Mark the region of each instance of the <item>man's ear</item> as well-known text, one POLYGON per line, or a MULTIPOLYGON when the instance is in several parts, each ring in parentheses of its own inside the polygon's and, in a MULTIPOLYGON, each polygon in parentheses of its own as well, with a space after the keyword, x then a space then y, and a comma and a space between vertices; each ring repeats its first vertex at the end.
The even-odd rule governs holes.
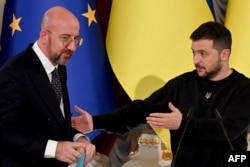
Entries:
POLYGON ((47 43, 48 39, 49 32, 46 30, 41 30, 40 33, 40 37, 39 37, 42 42, 43 43, 47 43))
POLYGON ((221 59, 224 60, 228 60, 230 55, 231 51, 230 49, 223 49, 221 53, 221 59))

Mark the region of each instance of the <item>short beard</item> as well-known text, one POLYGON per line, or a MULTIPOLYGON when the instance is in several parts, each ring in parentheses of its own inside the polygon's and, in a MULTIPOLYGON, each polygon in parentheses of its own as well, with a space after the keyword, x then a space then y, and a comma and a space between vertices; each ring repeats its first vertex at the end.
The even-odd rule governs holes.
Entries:
POLYGON ((67 61, 63 61, 61 58, 61 55, 64 53, 62 53, 56 56, 55 59, 56 63, 60 65, 66 65, 71 57, 73 53, 71 50, 68 50, 64 52, 65 54, 69 54, 70 55, 67 61))
POLYGON ((55 59, 55 60, 58 65, 66 65, 68 61, 63 61, 59 58, 61 57, 55 59))
POLYGON ((217 65, 212 71, 206 73, 206 77, 205 75, 204 78, 211 79, 215 77, 220 73, 221 69, 221 64, 219 61, 217 65))

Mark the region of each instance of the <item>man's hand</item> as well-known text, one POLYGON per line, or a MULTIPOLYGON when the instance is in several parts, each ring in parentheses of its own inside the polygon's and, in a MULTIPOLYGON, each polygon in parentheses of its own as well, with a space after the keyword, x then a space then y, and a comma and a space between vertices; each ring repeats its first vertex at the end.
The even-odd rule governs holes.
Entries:
POLYGON ((85 145, 82 143, 72 142, 66 141, 62 141, 64 142, 58 142, 56 150, 55 158, 60 161, 65 162, 69 164, 76 162, 76 161, 81 155, 85 150, 85 145))
POLYGON ((164 128, 172 130, 177 130, 180 126, 182 119, 182 114, 179 109, 174 106, 171 102, 168 103, 169 107, 172 112, 168 113, 151 113, 146 119, 148 124, 149 124, 154 128, 164 128))
POLYGON ((72 127, 73 127, 79 131, 83 133, 85 133, 93 130, 93 123, 92 116, 90 114, 79 107, 78 106, 74 106, 74 108, 77 112, 81 114, 81 115, 76 117, 72 117, 72 127))
POLYGON ((86 165, 93 160, 96 153, 96 149, 95 145, 92 144, 89 140, 84 137, 80 137, 77 141, 77 142, 82 143, 85 145, 85 151, 86 155, 85 160, 85 165, 86 165))
POLYGON ((85 164, 86 165, 93 160, 96 152, 95 144, 94 146, 90 141, 83 137, 81 137, 75 142, 64 141, 62 142, 58 142, 56 150, 56 153, 55 158, 60 161, 65 162, 69 164, 75 163, 77 160, 77 159, 81 157, 82 153, 86 153, 85 164))

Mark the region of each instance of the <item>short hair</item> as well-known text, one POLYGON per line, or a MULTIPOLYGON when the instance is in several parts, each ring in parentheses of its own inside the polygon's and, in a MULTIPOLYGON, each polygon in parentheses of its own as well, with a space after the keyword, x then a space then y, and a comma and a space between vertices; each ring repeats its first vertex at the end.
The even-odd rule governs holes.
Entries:
POLYGON ((231 51, 232 39, 231 32, 223 25, 217 22, 209 21, 202 24, 196 29, 193 31, 190 37, 190 38, 192 41, 196 41, 202 39, 206 39, 213 40, 213 47, 219 50, 228 49, 230 49, 231 51))

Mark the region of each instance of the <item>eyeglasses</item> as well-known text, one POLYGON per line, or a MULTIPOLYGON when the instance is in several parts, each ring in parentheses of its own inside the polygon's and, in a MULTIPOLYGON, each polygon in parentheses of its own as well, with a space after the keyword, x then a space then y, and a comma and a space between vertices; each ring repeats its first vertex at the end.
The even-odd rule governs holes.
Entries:
MULTIPOLYGON (((82 45, 84 41, 85 40, 81 37, 79 36, 71 37, 73 36, 66 34, 65 34, 58 36, 58 37, 63 44, 65 46, 69 46, 67 45, 71 44, 72 41, 74 41, 75 45, 76 46, 78 47, 82 45)), ((46 30, 47 32, 52 33, 51 31, 47 30, 46 30)))

